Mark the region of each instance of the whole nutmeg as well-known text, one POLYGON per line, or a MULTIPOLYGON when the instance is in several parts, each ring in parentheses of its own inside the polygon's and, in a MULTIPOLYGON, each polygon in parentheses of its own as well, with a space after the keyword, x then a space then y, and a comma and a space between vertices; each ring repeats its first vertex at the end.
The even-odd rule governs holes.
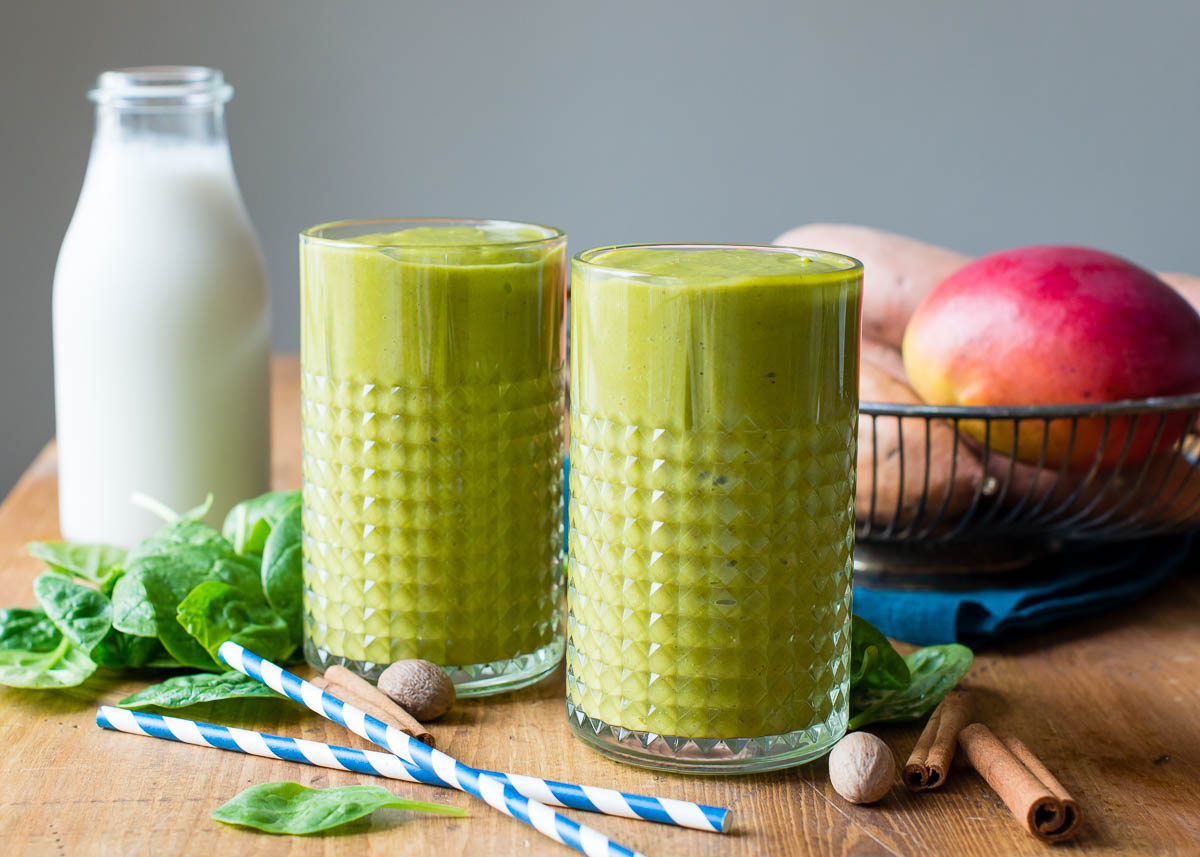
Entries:
POLYGON ((846 800, 855 804, 873 803, 883 798, 891 788, 896 778, 896 766, 893 754, 884 741, 872 734, 864 732, 854 732, 846 735, 837 743, 829 756, 829 774, 831 786, 846 800))
POLYGON ((453 705, 456 699, 455 686, 447 674, 435 664, 427 660, 412 659, 395 662, 385 669, 378 681, 378 689, 398 704, 419 721, 433 720, 447 712, 453 705))

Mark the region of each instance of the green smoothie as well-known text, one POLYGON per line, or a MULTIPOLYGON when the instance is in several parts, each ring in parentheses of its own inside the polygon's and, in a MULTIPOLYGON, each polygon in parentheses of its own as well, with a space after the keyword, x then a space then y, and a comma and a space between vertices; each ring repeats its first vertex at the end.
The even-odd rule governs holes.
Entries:
POLYGON ((564 237, 555 230, 523 224, 484 221, 447 223, 335 224, 304 233, 301 249, 301 329, 306 656, 318 667, 341 662, 372 678, 395 659, 424 658, 447 667, 462 689, 515 687, 552 669, 562 647, 559 615, 564 397, 564 237))
POLYGON ((636 760, 692 755, 675 766, 704 766, 707 758, 748 759, 746 767, 772 767, 771 758, 798 760, 831 744, 845 727, 852 557, 861 265, 847 257, 810 251, 703 246, 607 248, 580 254, 573 267, 570 563, 568 575, 568 705, 575 731, 605 751, 636 760), (684 753, 668 736, 719 741, 684 753), (779 737, 748 749, 728 739, 779 737))

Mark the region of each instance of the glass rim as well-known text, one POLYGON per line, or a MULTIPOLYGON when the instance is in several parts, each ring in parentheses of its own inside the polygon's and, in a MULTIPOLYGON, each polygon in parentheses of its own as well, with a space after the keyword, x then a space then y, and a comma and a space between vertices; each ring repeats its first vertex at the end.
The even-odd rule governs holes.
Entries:
POLYGON ((566 233, 557 227, 526 221, 484 218, 424 217, 403 218, 375 218, 338 220, 312 226, 300 232, 302 242, 346 249, 442 250, 483 247, 518 250, 546 245, 566 238, 566 233), (456 242, 441 244, 390 244, 362 243, 353 238, 334 238, 321 234, 326 230, 362 226, 382 226, 392 224, 413 228, 423 225, 442 226, 463 226, 530 227, 548 233, 539 238, 510 241, 486 242, 456 242))
POLYGON ((88 93, 88 99, 99 105, 156 110, 208 106, 227 103, 233 97, 233 87, 226 82, 221 70, 203 66, 174 65, 129 67, 104 71, 98 77, 94 87, 88 93))
POLYGON ((857 258, 838 252, 784 245, 705 242, 669 242, 665 243, 638 243, 607 245, 581 251, 572 256, 572 261, 590 270, 601 271, 617 277, 672 281, 682 279, 669 275, 608 266, 593 260, 596 256, 618 250, 642 249, 649 250, 679 250, 736 249, 804 255, 827 260, 837 260, 842 263, 849 263, 839 270, 809 273, 785 273, 754 276, 766 279, 803 279, 861 274, 864 268, 863 263, 857 258))

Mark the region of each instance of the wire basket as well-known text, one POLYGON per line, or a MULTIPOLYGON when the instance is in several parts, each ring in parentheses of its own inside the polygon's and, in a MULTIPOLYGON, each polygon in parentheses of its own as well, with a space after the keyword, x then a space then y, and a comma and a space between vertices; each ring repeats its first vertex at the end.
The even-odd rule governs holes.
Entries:
POLYGON ((1200 394, 1084 405, 999 407, 959 407, 862 402, 860 406, 855 566, 858 573, 876 577, 1014 571, 1070 540, 1123 540, 1200 529, 1200 394))

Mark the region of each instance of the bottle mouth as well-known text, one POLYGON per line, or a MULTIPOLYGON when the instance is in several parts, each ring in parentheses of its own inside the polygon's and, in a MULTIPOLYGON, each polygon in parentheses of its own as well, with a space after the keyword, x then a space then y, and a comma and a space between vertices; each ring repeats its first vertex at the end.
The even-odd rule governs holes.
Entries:
POLYGON ((87 95, 96 104, 152 110, 225 104, 232 96, 234 88, 225 82, 222 72, 218 69, 196 66, 146 66, 104 71, 97 79, 96 85, 87 95))

